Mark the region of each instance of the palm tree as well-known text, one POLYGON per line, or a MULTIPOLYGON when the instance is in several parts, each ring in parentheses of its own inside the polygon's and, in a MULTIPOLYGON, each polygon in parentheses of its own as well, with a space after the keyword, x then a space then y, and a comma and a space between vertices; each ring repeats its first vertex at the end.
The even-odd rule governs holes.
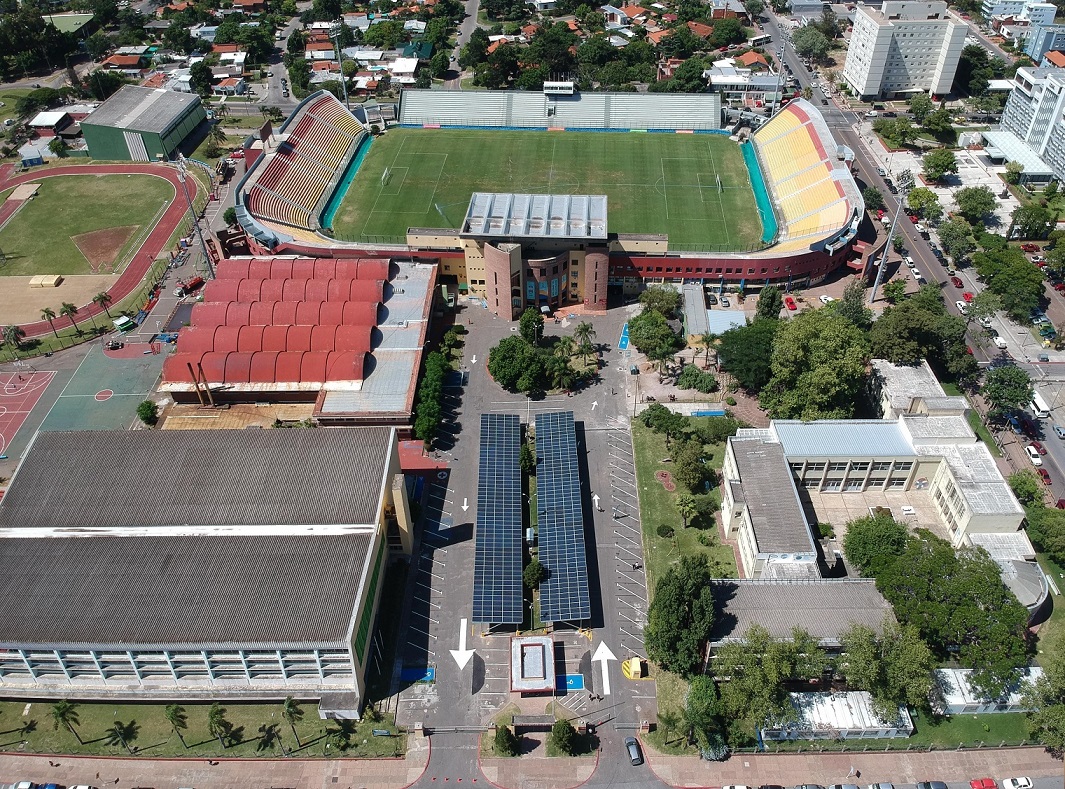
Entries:
POLYGON ((108 318, 111 318, 108 307, 113 300, 109 293, 105 291, 101 291, 93 297, 92 301, 104 310, 108 318))
POLYGON ((658 721, 662 728, 665 739, 667 743, 671 734, 676 731, 681 722, 680 716, 675 711, 668 709, 657 712, 658 721))
POLYGON ((50 308, 47 307, 41 310, 41 317, 49 322, 50 325, 57 338, 59 337, 58 333, 55 328, 53 321, 57 314, 50 308))
POLYGON ((72 303, 65 302, 61 304, 60 315, 67 317, 71 320, 72 327, 74 327, 76 332, 80 334, 81 333, 76 324, 75 317, 78 313, 78 308, 72 303))
POLYGON ((188 747, 183 738, 182 731, 188 728, 187 715, 184 707, 177 704, 170 704, 165 707, 164 712, 166 718, 172 727, 173 730, 178 736, 184 748, 188 747))
POLYGON ((3 343, 10 345, 17 349, 21 348, 21 341, 26 335, 25 331, 18 325, 10 325, 3 328, 3 343))
POLYGON ((596 336, 596 332, 590 323, 586 322, 581 322, 576 328, 574 332, 578 345, 578 350, 584 358, 585 364, 587 364, 587 355, 593 350, 592 343, 596 336))
POLYGON ((303 747, 295 725, 303 719, 304 713, 299 704, 290 695, 284 699, 282 712, 282 716, 285 721, 289 723, 298 746, 303 747))
POLYGON ((114 745, 121 744, 132 756, 134 752, 130 747, 127 740, 132 739, 135 734, 135 724, 131 721, 128 725, 115 719, 113 726, 104 732, 106 741, 109 745, 114 745))
POLYGON ((64 699, 53 704, 51 708, 51 713, 53 720, 53 730, 58 730, 60 725, 67 727, 75 736, 80 744, 84 744, 74 726, 81 724, 76 709, 79 705, 64 699))
POLYGON ((567 363, 573 354, 575 343, 574 338, 564 335, 559 337, 554 349, 554 354, 559 358, 564 359, 567 363))
POLYGON ((705 349, 705 358, 704 369, 709 368, 709 354, 711 349, 715 344, 717 339, 717 335, 711 331, 700 336, 697 343, 705 349))
POLYGON ((225 710, 218 702, 214 702, 211 706, 208 712, 207 724, 209 732, 212 736, 216 737, 224 750, 226 747, 223 737, 228 731, 230 727, 229 723, 225 718, 225 710))

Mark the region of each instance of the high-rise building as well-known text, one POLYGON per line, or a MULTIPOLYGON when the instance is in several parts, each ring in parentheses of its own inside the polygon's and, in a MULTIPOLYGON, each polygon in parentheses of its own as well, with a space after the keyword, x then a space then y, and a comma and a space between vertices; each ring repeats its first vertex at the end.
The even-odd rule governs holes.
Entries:
POLYGON ((1057 24, 1039 25, 1033 24, 1024 40, 1024 51, 1034 62, 1039 63, 1047 52, 1065 49, 1065 24, 1057 24))
POLYGON ((945 94, 950 90, 965 41, 966 27, 949 16, 946 2, 910 2, 906 0, 887 0, 880 9, 859 4, 856 11, 847 57, 842 76, 854 94, 866 100, 918 93, 945 94))
POLYGON ((1065 180, 1065 103, 1065 69, 1052 68, 1026 68, 1019 68, 1014 79, 1014 85, 1003 113, 1001 125, 1002 129, 1012 133, 1043 160, 1058 180, 1065 180))

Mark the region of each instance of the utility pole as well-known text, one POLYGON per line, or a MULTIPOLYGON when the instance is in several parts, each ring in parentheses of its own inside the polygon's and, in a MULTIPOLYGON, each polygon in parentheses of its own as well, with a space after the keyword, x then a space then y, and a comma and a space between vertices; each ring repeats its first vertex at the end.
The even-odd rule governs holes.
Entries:
POLYGON ((893 245, 892 240, 897 228, 903 203, 909 190, 913 187, 914 181, 911 170, 903 170, 898 175, 899 194, 897 196, 897 206, 891 226, 888 232, 888 238, 877 271, 877 275, 870 293, 869 301, 870 305, 874 302, 878 288, 880 287, 886 266, 887 257, 893 245))
POLYGON ((199 220, 190 196, 187 184, 187 170, 188 166, 186 158, 180 152, 176 161, 178 176, 181 183, 187 205, 187 209, 197 235, 209 274, 209 278, 213 280, 216 276, 210 254, 205 242, 199 220))
POLYGON ((333 22, 330 29, 330 36, 334 44, 334 48, 340 67, 340 75, 344 102, 346 107, 350 112, 350 105, 346 85, 346 78, 343 72, 343 56, 339 44, 340 35, 342 28, 340 26, 346 24, 342 18, 333 22))

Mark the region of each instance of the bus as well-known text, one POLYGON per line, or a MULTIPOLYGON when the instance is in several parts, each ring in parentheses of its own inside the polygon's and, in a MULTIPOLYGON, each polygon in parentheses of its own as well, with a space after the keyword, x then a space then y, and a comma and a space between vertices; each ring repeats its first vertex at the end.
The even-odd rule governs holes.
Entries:
POLYGON ((1050 415, 1050 407, 1039 392, 1034 391, 1032 401, 1029 407, 1031 411, 1036 418, 1048 418, 1050 415))
POLYGON ((772 43, 772 36, 767 34, 765 35, 756 35, 747 42, 750 47, 761 47, 766 46, 772 43))

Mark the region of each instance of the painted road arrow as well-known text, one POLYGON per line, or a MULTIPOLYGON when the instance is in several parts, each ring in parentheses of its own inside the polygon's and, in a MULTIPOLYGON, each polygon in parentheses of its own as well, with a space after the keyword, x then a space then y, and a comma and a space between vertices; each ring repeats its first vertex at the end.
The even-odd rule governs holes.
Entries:
POLYGON ((463 503, 461 507, 464 512, 468 510, 469 507, 468 502, 468 497, 464 497, 463 503))
POLYGON ((477 359, 476 355, 473 355, 471 358, 471 365, 476 364, 477 359))
POLYGON ((611 695, 608 669, 608 661, 617 659, 605 642, 600 642, 592 657, 592 662, 601 662, 602 666, 602 695, 611 695))
POLYGON ((597 511, 601 511, 599 504, 600 498, 597 494, 593 494, 592 498, 593 504, 597 511))
POLYGON ((457 650, 453 649, 449 651, 461 670, 466 666, 476 651, 466 648, 466 641, 468 625, 468 619, 462 618, 460 623, 459 646, 457 650))

